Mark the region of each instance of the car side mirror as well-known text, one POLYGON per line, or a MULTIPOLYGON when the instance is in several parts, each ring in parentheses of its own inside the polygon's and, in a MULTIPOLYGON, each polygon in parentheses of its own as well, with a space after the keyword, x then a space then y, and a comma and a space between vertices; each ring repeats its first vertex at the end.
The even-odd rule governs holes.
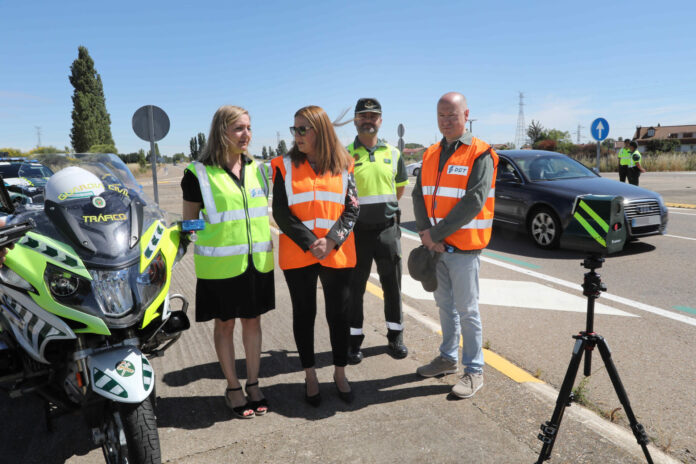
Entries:
POLYGON ((502 182, 515 183, 520 181, 514 172, 503 172, 498 175, 497 182, 502 182))

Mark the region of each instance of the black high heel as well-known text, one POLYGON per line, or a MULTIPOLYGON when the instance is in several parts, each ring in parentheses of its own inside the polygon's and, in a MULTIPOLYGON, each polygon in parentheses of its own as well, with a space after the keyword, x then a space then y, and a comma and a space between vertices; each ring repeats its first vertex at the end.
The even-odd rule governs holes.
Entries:
MULTIPOLYGON (((260 400, 255 400, 257 401, 252 400, 248 403, 250 407, 254 410, 256 416, 260 416, 265 415, 268 411, 268 403, 265 397, 260 400)), ((249 386, 250 387, 258 386, 259 382, 257 381, 253 383, 246 383, 245 390, 248 397, 250 397, 248 390, 249 386)))
POLYGON ((255 413, 249 402, 246 402, 244 405, 235 407, 232 403, 228 396, 228 392, 241 391, 242 387, 241 386, 237 388, 226 388, 224 396, 225 402, 228 408, 230 408, 235 416, 242 419, 250 419, 255 417, 255 413))
POLYGON ((321 395, 319 391, 316 395, 309 396, 307 393, 307 382, 305 379, 305 401, 310 405, 316 408, 320 406, 321 402, 321 395))
MULTIPOLYGON (((355 397, 352 387, 350 391, 346 392, 341 391, 339 387, 335 377, 334 378, 334 383, 340 399, 344 402, 348 404, 350 404, 354 401, 355 397)), ((346 382, 348 382, 347 379, 346 382)))

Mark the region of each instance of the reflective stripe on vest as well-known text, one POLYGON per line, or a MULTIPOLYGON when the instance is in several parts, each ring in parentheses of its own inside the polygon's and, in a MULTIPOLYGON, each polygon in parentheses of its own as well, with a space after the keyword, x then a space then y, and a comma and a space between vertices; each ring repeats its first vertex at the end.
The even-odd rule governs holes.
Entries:
POLYGON ((630 154, 629 161, 629 165, 628 163, 629 168, 635 167, 637 163, 641 162, 642 156, 636 149, 634 152, 630 154), (634 160, 634 155, 637 155, 638 159, 634 160))
MULTIPOLYGON (((195 254, 205 256, 214 257, 218 257, 242 255, 249 255, 249 247, 247 243, 243 245, 239 245, 218 247, 195 245, 195 254)), ((252 247, 252 253, 263 252, 271 252, 273 248, 272 240, 271 241, 263 242, 254 243, 252 247)))
MULTIPOLYGON (((447 197, 452 198, 463 198, 466 192, 465 189, 445 187, 438 187, 437 192, 437 196, 447 197)), ((435 186, 426 186, 422 188, 423 195, 433 195, 435 192, 435 186)), ((495 188, 491 188, 488 195, 488 198, 495 198, 495 188)))
POLYGON ((194 246, 194 260, 197 278, 206 279, 223 279, 237 276, 245 272, 248 266, 250 253, 255 268, 261 272, 270 272, 273 268, 272 245, 268 213, 267 188, 263 173, 253 161, 243 165, 245 182, 241 189, 224 169, 214 166, 206 166, 199 162, 194 162, 187 168, 197 176, 204 205, 199 214, 206 222, 205 229, 198 233, 198 239, 194 246))
POLYGON ((439 171, 439 160, 442 149, 441 143, 433 145, 427 149, 423 156, 423 163, 421 169, 421 179, 422 189, 426 210, 432 226, 443 220, 449 213, 466 194, 466 188, 474 163, 480 156, 489 153, 493 161, 494 169, 490 190, 481 209, 473 220, 463 225, 454 233, 444 239, 445 243, 452 245, 461 250, 473 250, 485 248, 489 242, 492 230, 495 196, 495 179, 497 171, 498 157, 494 150, 487 144, 473 137, 471 145, 460 145, 450 157, 441 171, 439 171))
MULTIPOLYGON (((307 161, 303 161, 299 166, 295 166, 289 156, 275 157, 271 162, 274 175, 282 175, 290 212, 319 239, 325 237, 334 226, 345 210, 345 200, 348 188, 348 170, 336 176, 330 173, 318 174, 313 170, 307 161)), ((339 248, 331 251, 325 259, 319 261, 309 251, 305 251, 287 235, 281 231, 279 238, 279 262, 282 269, 293 269, 318 264, 326 267, 341 268, 355 266, 355 246, 352 231, 339 248)))

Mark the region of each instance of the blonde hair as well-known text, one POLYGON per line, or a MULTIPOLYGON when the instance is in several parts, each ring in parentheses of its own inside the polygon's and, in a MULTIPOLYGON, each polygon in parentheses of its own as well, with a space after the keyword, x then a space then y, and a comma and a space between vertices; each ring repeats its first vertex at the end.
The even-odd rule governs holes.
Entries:
POLYGON ((244 114, 249 115, 248 111, 241 107, 230 105, 223 105, 215 113, 212 120, 209 135, 205 145, 200 154, 198 160, 205 165, 213 165, 225 168, 227 153, 230 143, 226 133, 227 128, 232 125, 244 114))
MULTIPOLYGON (((329 172, 336 175, 349 168, 353 161, 352 158, 340 142, 335 132, 333 124, 324 110, 318 106, 310 105, 300 109, 295 113, 295 117, 301 116, 307 120, 314 131, 316 135, 316 156, 317 170, 321 173, 329 172)), ((306 155, 300 151, 295 143, 291 149, 289 155, 294 164, 298 166, 306 159, 306 155)))

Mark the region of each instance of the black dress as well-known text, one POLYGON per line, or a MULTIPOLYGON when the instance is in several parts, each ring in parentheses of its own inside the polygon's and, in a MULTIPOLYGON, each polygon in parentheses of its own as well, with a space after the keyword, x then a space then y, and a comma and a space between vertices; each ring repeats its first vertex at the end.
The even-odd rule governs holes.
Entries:
MULTIPOLYGON (((222 279, 197 279, 196 292, 196 322, 203 322, 215 319, 220 319, 224 321, 236 318, 254 318, 275 308, 274 272, 261 273, 255 268, 252 261, 252 256, 248 255, 249 263, 246 271, 239 276, 222 279)), ((195 175, 186 169, 181 184, 184 201, 203 203, 199 182, 195 175)), ((244 169, 241 170, 241 180, 225 169, 237 185, 244 185, 244 169)), ((245 164, 251 163, 250 159, 243 157, 245 164)))

